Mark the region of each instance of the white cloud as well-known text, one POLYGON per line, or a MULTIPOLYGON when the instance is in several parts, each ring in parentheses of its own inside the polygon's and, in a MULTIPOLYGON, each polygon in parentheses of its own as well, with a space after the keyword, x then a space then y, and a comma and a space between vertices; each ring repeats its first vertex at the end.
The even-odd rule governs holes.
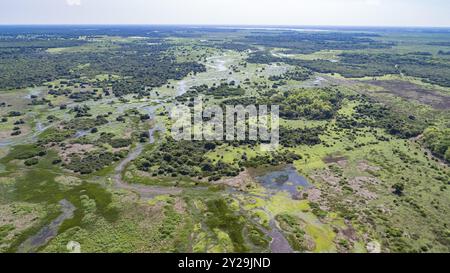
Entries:
POLYGON ((67 5, 72 6, 80 6, 82 4, 81 1, 82 0, 66 0, 67 5))

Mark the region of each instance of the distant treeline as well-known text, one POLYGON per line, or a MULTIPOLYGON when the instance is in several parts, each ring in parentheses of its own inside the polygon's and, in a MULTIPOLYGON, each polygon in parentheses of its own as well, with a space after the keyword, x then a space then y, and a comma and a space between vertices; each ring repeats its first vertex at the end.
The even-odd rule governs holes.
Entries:
POLYGON ((344 50, 367 49, 372 49, 389 48, 393 46, 393 43, 386 43, 377 41, 371 38, 379 36, 377 34, 361 33, 312 33, 290 32, 284 32, 280 33, 265 33, 259 36, 257 32, 247 36, 243 39, 246 43, 259 45, 276 48, 284 48, 288 49, 288 53, 295 54, 309 54, 324 50, 344 50))
POLYGON ((87 44, 83 41, 65 40, 61 38, 46 41, 39 40, 8 39, 0 40, 0 89, 15 88, 23 88, 41 84, 44 82, 62 78, 76 79, 85 76, 92 77, 99 74, 113 74, 122 76, 122 80, 112 82, 114 92, 118 97, 125 94, 142 92, 148 87, 156 87, 166 84, 169 79, 181 79, 191 72, 201 72, 206 70, 203 65, 193 62, 177 62, 174 56, 170 56, 165 52, 173 46, 167 43, 154 44, 144 40, 131 43, 117 43, 107 51, 83 51, 54 54, 48 53, 46 49, 57 46, 64 47, 70 47, 87 44))
POLYGON ((337 62, 333 62, 326 60, 302 60, 287 58, 281 58, 275 57, 268 52, 260 52, 252 53, 247 61, 251 63, 266 63, 282 62, 293 65, 307 68, 313 71, 323 73, 338 73, 347 78, 359 78, 369 76, 381 76, 389 74, 404 74, 410 76, 421 78, 426 82, 440 85, 450 87, 450 64, 437 61, 431 56, 427 54, 416 54, 412 53, 406 54, 384 53, 343 53, 339 55, 341 61, 337 62))

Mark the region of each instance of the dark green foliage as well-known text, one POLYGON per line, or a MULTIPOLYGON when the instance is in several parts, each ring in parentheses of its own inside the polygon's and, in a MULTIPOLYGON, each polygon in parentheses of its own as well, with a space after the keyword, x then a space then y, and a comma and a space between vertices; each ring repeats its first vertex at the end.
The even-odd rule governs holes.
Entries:
POLYGON ((8 113, 8 117, 17 117, 22 115, 22 113, 18 111, 12 111, 8 113))
POLYGON ((92 152, 89 152, 82 156, 78 155, 70 155, 70 162, 65 167, 75 172, 83 174, 89 174, 102 169, 110 165, 114 162, 122 158, 122 155, 103 151, 96 151, 92 152))
POLYGON ((387 227, 384 234, 385 234, 386 239, 388 246, 387 246, 391 251, 401 253, 407 253, 412 251, 411 247, 406 241, 404 235, 404 231, 398 228, 392 227, 387 227))
POLYGON ((309 70, 305 69, 301 69, 297 68, 297 69, 285 73, 279 76, 273 76, 269 77, 269 80, 273 81, 290 80, 300 81, 304 81, 310 78, 312 74, 313 73, 309 70))
POLYGON ((199 95, 213 96, 215 98, 219 99, 245 95, 245 90, 238 86, 237 87, 227 83, 223 83, 218 86, 209 87, 206 85, 202 85, 193 87, 187 92, 181 96, 176 99, 179 101, 185 102, 199 95))
POLYGON ((39 144, 57 143, 62 142, 74 135, 76 131, 74 130, 60 130, 55 128, 51 128, 44 131, 44 132, 39 135, 39 144))
POLYGON ((233 243, 235 253, 236 252, 245 252, 249 249, 245 245, 245 241, 243 235, 243 231, 245 224, 245 219, 229 208, 229 207, 225 199, 218 199, 208 200, 206 204, 208 209, 206 216, 205 223, 211 230, 216 229, 220 229, 228 234, 233 243))
MULTIPOLYGON (((400 109, 393 109, 385 105, 364 97, 360 97, 356 98, 361 102, 355 109, 357 112, 350 116, 344 115, 338 115, 336 118, 336 124, 339 128, 353 130, 365 127, 380 128, 385 129, 387 133, 397 137, 406 139, 409 138, 416 137, 422 133, 426 127, 428 122, 423 116, 415 116, 410 113, 405 112, 400 109)), ((386 138, 380 138, 380 140, 386 141, 386 138)))
POLYGON ((424 142, 425 146, 429 148, 433 153, 440 158, 444 159, 448 162, 450 162, 450 129, 448 128, 443 129, 435 128, 430 128, 425 131, 424 136, 424 142))
POLYGON ((307 145, 311 146, 316 145, 321 143, 320 135, 323 134, 324 130, 323 128, 319 127, 303 129, 297 128, 299 129, 293 129, 282 127, 280 129, 280 140, 281 144, 285 147, 294 147, 300 145, 307 145))
POLYGON ((25 121, 22 119, 20 119, 16 121, 15 120, 14 125, 21 125, 25 124, 25 121))
POLYGON ((164 209, 164 215, 165 217, 162 224, 161 225, 158 229, 161 238, 159 239, 164 240, 169 238, 173 238, 175 231, 177 227, 181 222, 182 218, 180 214, 179 214, 174 210, 173 206, 167 205, 164 209))
POLYGON ((437 84, 444 86, 450 86, 450 64, 432 58, 432 56, 420 54, 395 54, 381 53, 373 54, 351 53, 341 53, 339 62, 333 62, 326 60, 302 60, 286 58, 278 58, 273 56, 266 52, 259 52, 252 54, 247 61, 254 63, 264 63, 283 62, 300 67, 304 67, 316 72, 325 73, 338 73, 345 77, 352 78, 359 78, 369 76, 381 76, 389 74, 401 74, 421 78, 426 82, 437 84))
POLYGON ((92 115, 89 113, 90 107, 86 105, 77 105, 69 112, 74 112, 76 113, 75 117, 78 118, 85 117, 89 117, 92 115))
POLYGON ((256 50, 256 48, 247 44, 243 43, 236 43, 227 42, 223 43, 215 44, 214 47, 217 48, 221 49, 238 51, 240 52, 248 50, 256 50))
POLYGON ((122 148, 130 146, 132 143, 131 139, 111 139, 109 142, 110 145, 114 148, 122 148))
POLYGON ((403 194, 404 188, 405 190, 405 185, 402 183, 397 183, 392 186, 393 192, 395 194, 399 196, 402 196, 403 194))
POLYGON ((116 136, 112 133, 101 133, 99 138, 95 141, 96 144, 100 146, 101 145, 106 144, 106 143, 110 145, 114 148, 123 148, 128 147, 132 144, 132 140, 130 139, 117 138, 113 138, 116 136))
POLYGON ((24 161, 24 163, 26 166, 30 166, 37 165, 39 162, 39 160, 35 157, 24 161))
POLYGON ((224 176, 235 176, 239 174, 239 169, 229 164, 220 161, 214 164, 204 155, 216 145, 214 142, 198 141, 176 141, 170 139, 164 143, 156 150, 137 161, 138 169, 145 171, 150 171, 160 176, 178 176, 178 175, 194 177, 200 176, 204 177, 208 177, 213 180, 217 180, 224 176))
MULTIPOLYGON (((16 184, 13 197, 15 201, 56 205, 60 201, 65 199, 72 203, 77 208, 74 217, 65 221, 60 228, 59 232, 63 232, 70 228, 78 226, 85 227, 86 223, 83 222, 83 218, 87 213, 91 213, 82 204, 82 199, 87 197, 95 201, 95 214, 106 219, 108 221, 112 222, 116 220, 119 213, 118 209, 110 205, 112 201, 112 194, 100 185, 93 183, 85 183, 68 189, 61 187, 54 179, 56 174, 51 170, 42 167, 41 169, 33 169, 25 173, 23 178, 19 178, 16 184)), ((56 211, 48 211, 49 215, 38 225, 21 234, 15 241, 8 252, 14 252, 19 244, 25 240, 30 236, 35 234, 45 225, 60 215, 60 209, 56 211)))
POLYGON ((260 104, 271 105, 279 105, 280 109, 280 116, 287 119, 297 119, 304 118, 314 120, 320 120, 332 118, 340 108, 342 100, 345 96, 339 91, 332 88, 324 88, 322 89, 306 89, 292 90, 279 93, 267 92, 265 97, 261 99, 260 104))
POLYGON ((42 156, 46 154, 45 148, 35 145, 20 145, 13 147, 8 155, 7 154, 6 160, 14 160, 12 159, 24 160, 32 158, 38 156, 42 156))
POLYGON ((79 78, 83 76, 92 76, 100 74, 113 74, 133 78, 132 82, 125 80, 110 81, 113 86, 113 91, 117 96, 141 92, 146 86, 153 87, 164 85, 168 79, 180 80, 191 72, 200 72, 205 71, 205 66, 192 62, 178 63, 170 56, 163 54, 171 47, 168 43, 150 44, 146 41, 131 43, 116 43, 116 47, 111 47, 111 50, 99 52, 93 51, 53 54, 44 50, 55 45, 72 46, 85 44, 85 41, 54 39, 47 41, 31 38, 25 42, 19 42, 15 39, 3 40, 0 49, 0 88, 23 88, 41 84, 46 81, 50 81, 60 78, 79 78), (73 69, 87 63, 92 64, 82 69, 73 69), (54 42, 54 45, 50 45, 50 41, 54 42), (43 42, 46 46, 40 46, 43 42))
POLYGON ((392 46, 392 44, 379 42, 371 38, 377 36, 376 34, 360 33, 312 33, 287 31, 280 33, 265 33, 262 35, 254 34, 246 37, 245 41, 252 43, 269 47, 290 49, 285 53, 308 54, 323 50, 347 50, 358 49, 381 48, 388 48, 392 46))
POLYGON ((402 138, 410 138, 415 137, 422 133, 426 126, 423 121, 404 114, 400 112, 396 112, 381 104, 372 102, 374 103, 366 103, 356 107, 356 119, 364 126, 383 128, 390 134, 402 138))
POLYGON ((248 226, 247 229, 248 237, 253 244, 259 247, 266 248, 269 246, 270 242, 270 241, 264 233, 260 230, 253 226, 248 226))
POLYGON ((103 116, 98 116, 94 119, 95 118, 76 118, 64 123, 64 127, 67 129, 76 130, 90 130, 93 128, 104 125, 108 123, 108 120, 103 116))
POLYGON ((276 215, 276 219, 280 225, 281 228, 286 235, 285 237, 289 242, 292 247, 295 251, 304 251, 308 249, 306 249, 305 232, 304 232, 299 219, 291 215, 287 214, 276 215))
POLYGON ((245 106, 252 105, 258 105, 256 97, 235 97, 237 98, 232 98, 223 100, 221 104, 224 110, 226 105, 230 105, 234 106, 239 105, 245 106))
POLYGON ((312 211, 317 217, 322 218, 326 217, 327 216, 327 212, 321 209, 319 205, 320 204, 318 204, 314 202, 309 202, 309 205, 312 211))
POLYGON ((87 91, 83 92, 79 92, 73 93, 68 97, 74 100, 74 102, 82 102, 87 101, 92 99, 97 95, 96 92, 90 91, 87 91))
POLYGON ((238 87, 231 86, 228 84, 224 84, 224 83, 216 87, 211 87, 206 94, 214 96, 216 98, 224 98, 236 96, 241 96, 245 95, 245 90, 238 86, 238 87))

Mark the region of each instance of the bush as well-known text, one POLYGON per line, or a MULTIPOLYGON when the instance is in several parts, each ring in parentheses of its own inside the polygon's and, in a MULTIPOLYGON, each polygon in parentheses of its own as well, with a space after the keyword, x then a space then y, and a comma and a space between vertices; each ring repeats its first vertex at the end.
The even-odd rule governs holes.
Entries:
POLYGON ((39 163, 39 160, 36 158, 32 158, 27 160, 23 163, 27 166, 31 166, 36 165, 39 163))
POLYGON ((130 146, 132 143, 131 139, 111 139, 108 143, 114 148, 122 148, 130 146))

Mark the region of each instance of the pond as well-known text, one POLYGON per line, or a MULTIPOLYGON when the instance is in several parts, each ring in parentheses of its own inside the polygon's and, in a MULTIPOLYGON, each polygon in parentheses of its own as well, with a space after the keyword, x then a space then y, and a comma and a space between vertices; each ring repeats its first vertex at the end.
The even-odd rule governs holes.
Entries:
POLYGON ((261 176, 256 177, 256 180, 264 187, 271 190, 284 191, 288 192, 293 195, 297 194, 299 187, 307 188, 311 186, 308 182, 306 178, 300 175, 297 170, 293 166, 289 165, 284 168, 283 169, 269 172, 261 176))

